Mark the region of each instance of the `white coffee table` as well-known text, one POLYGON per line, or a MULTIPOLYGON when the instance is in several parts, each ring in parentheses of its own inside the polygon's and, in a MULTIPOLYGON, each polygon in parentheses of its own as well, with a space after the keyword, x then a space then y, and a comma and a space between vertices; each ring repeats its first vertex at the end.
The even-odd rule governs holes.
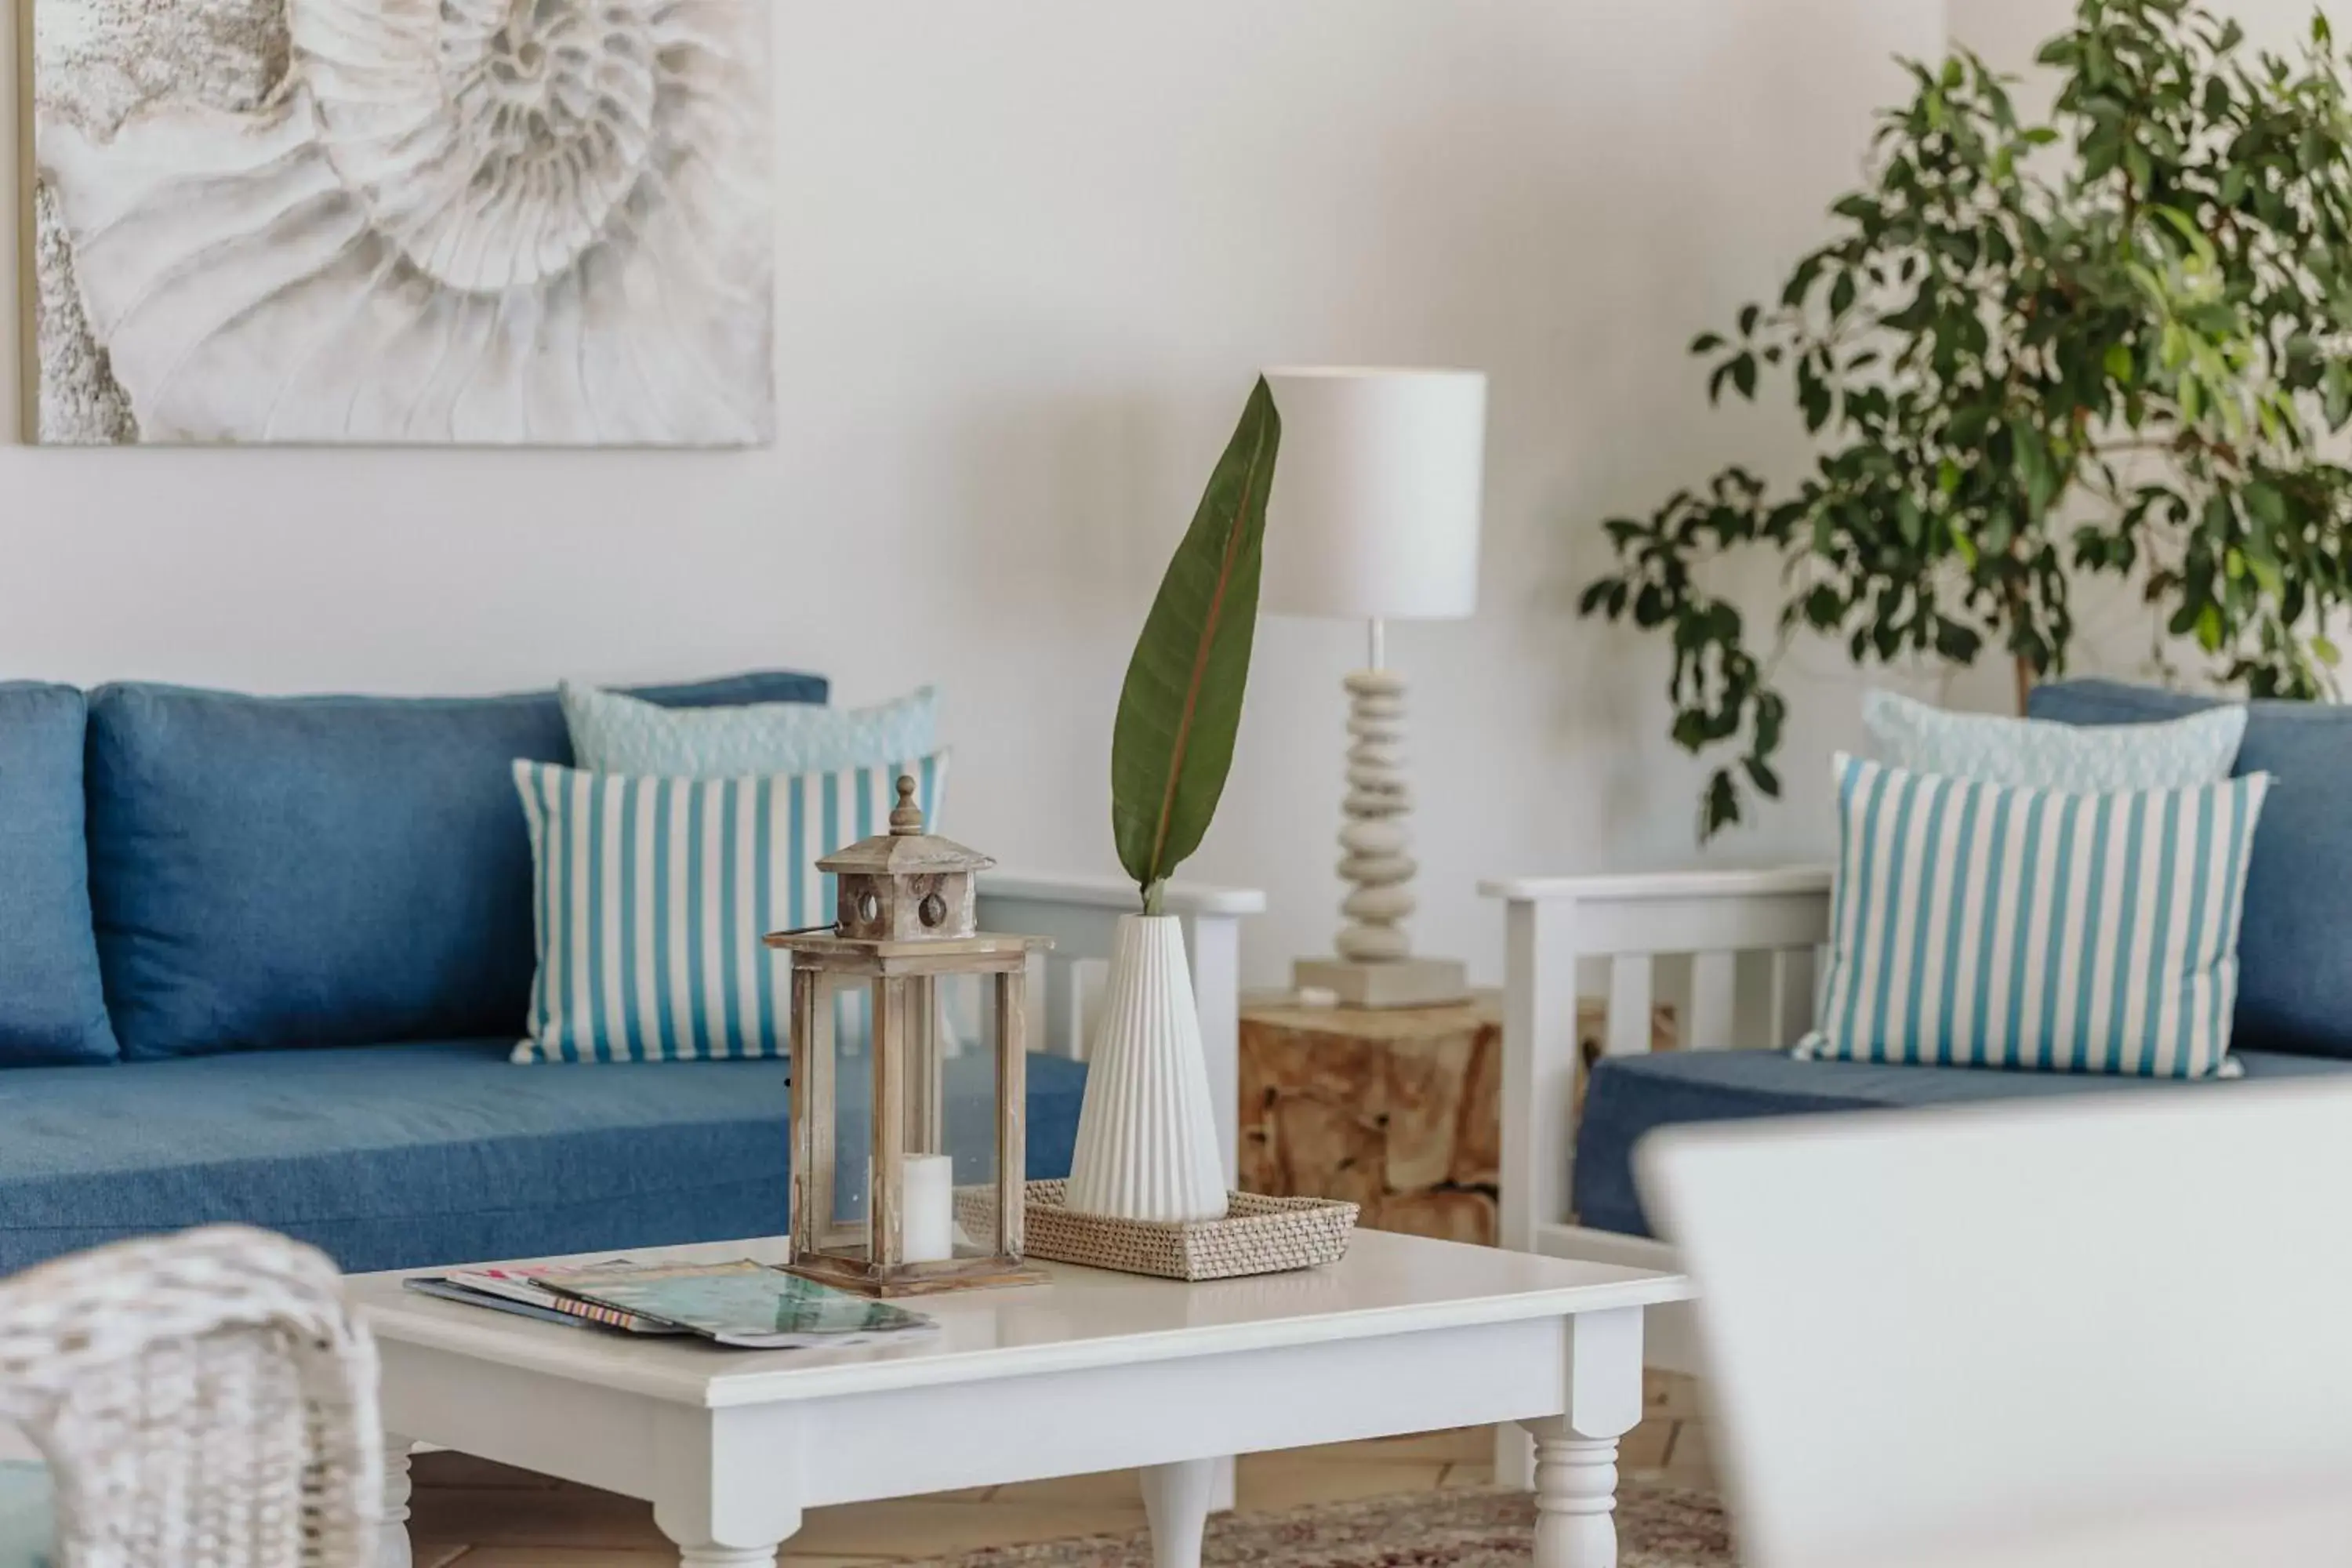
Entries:
MULTIPOLYGON (((386 1568, 406 1565, 407 1447, 419 1440, 646 1500, 689 1568, 767 1564, 811 1507, 1139 1467, 1160 1568, 1194 1568, 1224 1458, 1238 1454, 1498 1422, 1520 1422, 1537 1439, 1538 1562, 1544 1568, 1611 1568, 1618 1439, 1642 1414, 1642 1309, 1688 1297, 1682 1277, 1363 1231, 1343 1263, 1318 1270, 1194 1286, 1052 1265, 1049 1286, 929 1298, 914 1304, 940 1321, 940 1333, 909 1345, 817 1352, 745 1352, 545 1324, 404 1291, 398 1273, 356 1277, 351 1290, 379 1340, 388 1447, 386 1568)), ((630 1254, 713 1260, 784 1256, 775 1240, 630 1254)))

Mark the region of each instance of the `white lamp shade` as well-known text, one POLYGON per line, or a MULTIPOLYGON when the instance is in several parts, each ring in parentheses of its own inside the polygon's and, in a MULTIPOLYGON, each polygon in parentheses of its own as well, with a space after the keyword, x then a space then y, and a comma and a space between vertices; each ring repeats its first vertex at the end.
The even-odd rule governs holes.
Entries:
POLYGON ((1487 388, 1485 375, 1465 371, 1335 369, 1279 369, 1265 373, 1283 426, 1267 519, 1261 604, 1268 614, 1356 619, 1453 619, 1476 613, 1487 388))

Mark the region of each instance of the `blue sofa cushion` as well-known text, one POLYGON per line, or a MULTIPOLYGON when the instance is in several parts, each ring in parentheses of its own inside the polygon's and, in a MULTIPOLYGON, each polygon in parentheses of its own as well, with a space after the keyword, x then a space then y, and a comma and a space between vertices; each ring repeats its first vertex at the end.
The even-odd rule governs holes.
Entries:
MULTIPOLYGON (((227 1220, 263 1226, 320 1247, 348 1270, 391 1268, 781 1234, 786 1226, 787 1071, 777 1060, 520 1070, 508 1063, 509 1038, 189 1058, 105 1071, 37 1067, 0 1074, 0 1273, 125 1237, 227 1220)), ((1039 1180, 1068 1173, 1086 1068, 1064 1058, 1034 1057, 1029 1067, 1028 1175, 1039 1180)), ((948 1129, 951 1148, 985 1147, 994 1119, 988 1056, 972 1052, 950 1061, 948 1129)), ((847 1075, 841 1098, 851 1112, 862 1106, 863 1078, 847 1075)), ((864 1145, 850 1138, 842 1168, 863 1171, 864 1145)))
MULTIPOLYGON (((2241 966, 2233 1042, 2239 1047, 2352 1058, 2352 708, 2296 702, 2255 701, 2235 765, 2240 775, 2266 772, 2274 775, 2249 867, 2239 948, 2241 966)), ((2177 718, 2219 705, 2216 700, 2087 679, 2038 688, 2028 705, 2032 717, 2081 725, 2143 723, 2177 718)))
MULTIPOLYGON (((104 687, 90 697, 88 761, 90 889, 107 1000, 124 1058, 148 1059, 215 1052, 522 1034, 533 969, 532 873, 528 835, 510 777, 516 758, 568 763, 569 739, 555 693, 467 700, 272 699, 134 684, 104 687)), ((639 692, 641 697, 679 706, 824 700, 822 679, 778 673, 639 692)))
POLYGON ((86 710, 83 694, 70 688, 25 683, 0 683, 0 1067, 112 1060, 118 1047, 107 1016, 97 950, 93 941, 84 824, 83 763, 86 710))
MULTIPOLYGON (((2070 1074, 2021 1073, 1980 1068, 1799 1060, 1777 1050, 1672 1052, 1604 1059, 1593 1070, 1577 1143, 1572 1175, 1578 1218, 1585 1226, 1639 1237, 1652 1234, 1635 1190, 1631 1162, 1639 1139, 1658 1128, 1675 1124, 1853 1110, 1908 1109, 2003 1100, 2035 1100, 2099 1093, 2228 1093, 2231 1080, 2145 1079, 2070 1074)), ((2352 1071, 2352 1062, 2276 1053, 2236 1051, 2249 1082, 2352 1071)))

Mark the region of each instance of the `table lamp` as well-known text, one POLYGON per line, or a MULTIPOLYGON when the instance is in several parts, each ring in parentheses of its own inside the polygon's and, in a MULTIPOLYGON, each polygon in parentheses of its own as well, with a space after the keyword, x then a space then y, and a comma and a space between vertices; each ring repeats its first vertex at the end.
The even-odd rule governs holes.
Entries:
POLYGON ((1294 970, 1298 989, 1328 991, 1345 1005, 1362 1007, 1427 1006, 1467 998, 1466 974, 1461 962, 1415 957, 1403 923, 1416 908, 1409 827, 1412 795, 1404 766, 1405 681, 1385 667, 1384 626, 1390 620, 1464 619, 1476 613, 1487 387, 1483 374, 1456 371, 1297 367, 1266 372, 1284 426, 1266 523, 1261 605, 1267 614, 1361 620, 1368 625, 1369 667, 1344 679, 1350 703, 1339 877, 1349 884, 1334 959, 1301 960, 1294 970))

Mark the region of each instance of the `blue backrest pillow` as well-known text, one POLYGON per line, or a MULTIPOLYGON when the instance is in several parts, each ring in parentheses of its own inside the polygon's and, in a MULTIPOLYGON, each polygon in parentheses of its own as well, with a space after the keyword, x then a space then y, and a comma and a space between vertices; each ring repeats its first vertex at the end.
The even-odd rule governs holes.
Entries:
POLYGON ((118 1048, 108 1019, 93 939, 84 826, 84 753, 86 702, 73 687, 0 682, 0 1067, 111 1061, 118 1048))
MULTIPOLYGON (((2274 779, 2252 849, 2239 947, 2240 974, 2233 1047, 2352 1058, 2352 707, 2290 701, 2255 701, 2235 763, 2238 776, 2269 773, 2274 779)), ((2031 717, 2079 725, 2136 724, 2172 720, 2234 700, 2203 698, 2107 681, 2078 679, 2039 688, 2028 702, 2031 717)))
MULTIPOLYGON (((531 850, 511 778, 517 758, 568 764, 572 753, 554 692, 484 699, 268 698, 126 683, 90 695, 87 766, 90 893, 107 1002, 125 1058, 440 1038, 520 1037, 525 1027, 534 963, 531 850)), ((824 700, 825 681, 804 674, 761 674, 635 693, 667 706, 824 700)))

